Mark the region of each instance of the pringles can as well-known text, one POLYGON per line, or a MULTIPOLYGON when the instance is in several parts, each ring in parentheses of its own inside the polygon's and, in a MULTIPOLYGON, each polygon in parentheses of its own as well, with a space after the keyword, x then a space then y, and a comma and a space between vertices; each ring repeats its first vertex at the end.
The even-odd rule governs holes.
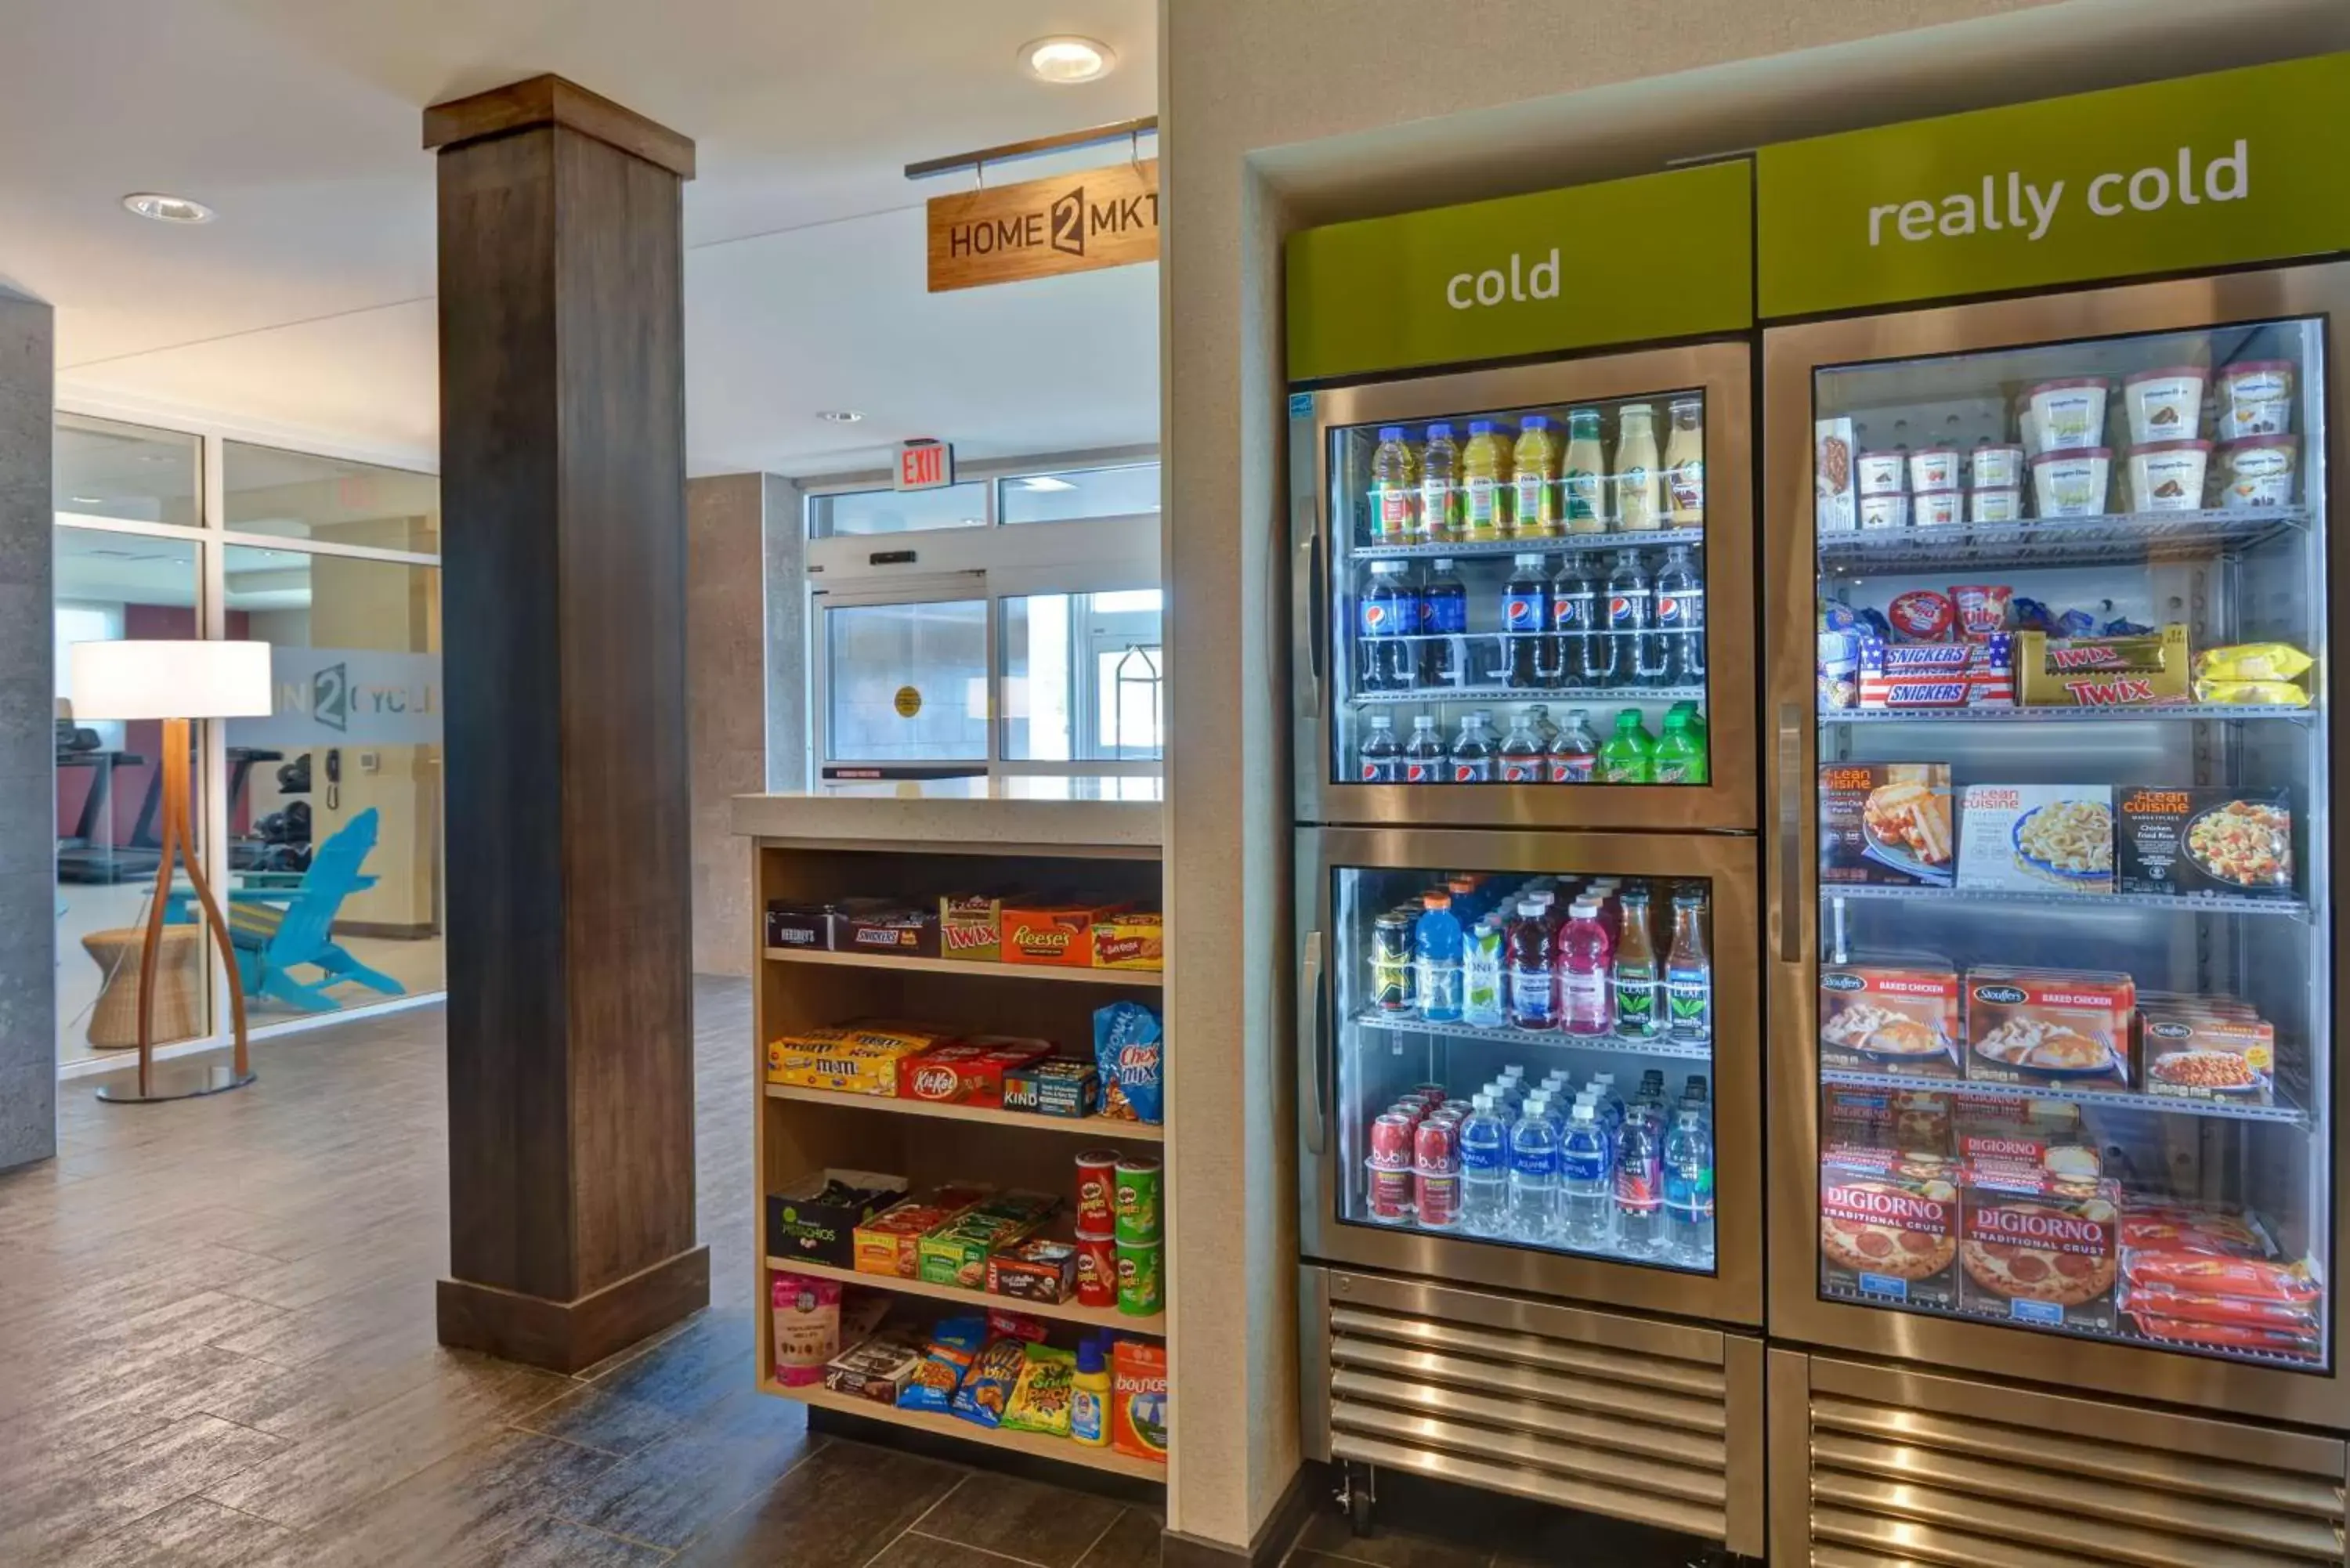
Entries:
POLYGON ((1116 1150, 1094 1149, 1076 1155, 1076 1225, 1078 1235, 1111 1235, 1116 1220, 1116 1172, 1120 1159, 1116 1150))
POLYGON ((1132 1242, 1120 1241, 1116 1243, 1116 1266, 1118 1280, 1117 1306, 1120 1314, 1135 1316, 1150 1316, 1163 1310, 1162 1245, 1161 1241, 1132 1242))
POLYGON ((1162 1205, 1162 1167, 1158 1158, 1148 1156, 1119 1157, 1115 1166, 1115 1235, 1120 1243, 1153 1242, 1160 1239, 1162 1205))

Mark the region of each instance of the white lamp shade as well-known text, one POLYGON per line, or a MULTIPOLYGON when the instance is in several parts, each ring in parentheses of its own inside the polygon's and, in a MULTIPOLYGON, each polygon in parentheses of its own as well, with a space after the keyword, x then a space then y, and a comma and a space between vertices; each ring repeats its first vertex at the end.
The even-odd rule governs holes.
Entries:
POLYGON ((270 645, 259 641, 117 640, 74 643, 68 649, 70 701, 77 720, 213 719, 268 716, 272 711, 270 645))

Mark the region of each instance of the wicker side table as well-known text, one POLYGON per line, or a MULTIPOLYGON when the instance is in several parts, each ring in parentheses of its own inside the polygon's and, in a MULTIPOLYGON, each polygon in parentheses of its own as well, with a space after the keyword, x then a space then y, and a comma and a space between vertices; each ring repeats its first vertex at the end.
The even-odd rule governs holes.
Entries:
MULTIPOLYGON (((86 1036, 91 1047, 107 1051, 137 1046, 140 956, 143 928, 95 930, 81 937, 83 946, 107 980, 93 1008, 86 1036)), ((200 965, 204 930, 196 924, 172 924, 164 926, 159 952, 154 1018, 156 1044, 193 1038, 203 1033, 200 965)))

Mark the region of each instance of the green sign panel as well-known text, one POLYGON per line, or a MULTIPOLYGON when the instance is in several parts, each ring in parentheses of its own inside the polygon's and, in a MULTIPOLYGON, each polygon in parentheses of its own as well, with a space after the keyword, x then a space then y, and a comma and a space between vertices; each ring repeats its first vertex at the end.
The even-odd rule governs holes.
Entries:
POLYGON ((1743 329, 1752 324, 1751 166, 1737 161, 1304 231, 1286 248, 1288 379, 1308 380, 1743 329))
POLYGON ((1762 315, 1772 317, 2277 260, 2350 249, 2350 139, 2342 127, 2350 92, 2350 55, 2331 55, 1764 147, 1757 155, 1759 292, 1762 315))

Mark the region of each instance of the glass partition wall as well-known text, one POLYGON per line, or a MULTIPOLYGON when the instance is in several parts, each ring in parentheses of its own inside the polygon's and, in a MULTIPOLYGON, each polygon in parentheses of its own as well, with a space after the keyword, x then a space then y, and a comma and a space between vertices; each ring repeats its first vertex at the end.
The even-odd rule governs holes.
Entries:
MULTIPOLYGON (((432 474, 59 411, 55 442, 58 1061, 65 1073, 102 1070, 135 1045, 139 949, 156 867, 160 725, 77 722, 68 696, 68 650, 74 642, 113 639, 251 639, 271 643, 275 708, 271 717, 196 726, 194 829, 211 881, 233 908, 247 1012, 256 1033, 443 989, 438 481, 432 474), (325 936, 299 953, 289 937, 312 925, 288 917, 314 909, 326 914, 325 936), (343 847, 314 878, 313 860, 336 843, 343 847)), ((171 898, 157 992, 158 1045, 200 1050, 227 1023, 217 988, 229 981, 202 954, 182 898, 171 898)))

